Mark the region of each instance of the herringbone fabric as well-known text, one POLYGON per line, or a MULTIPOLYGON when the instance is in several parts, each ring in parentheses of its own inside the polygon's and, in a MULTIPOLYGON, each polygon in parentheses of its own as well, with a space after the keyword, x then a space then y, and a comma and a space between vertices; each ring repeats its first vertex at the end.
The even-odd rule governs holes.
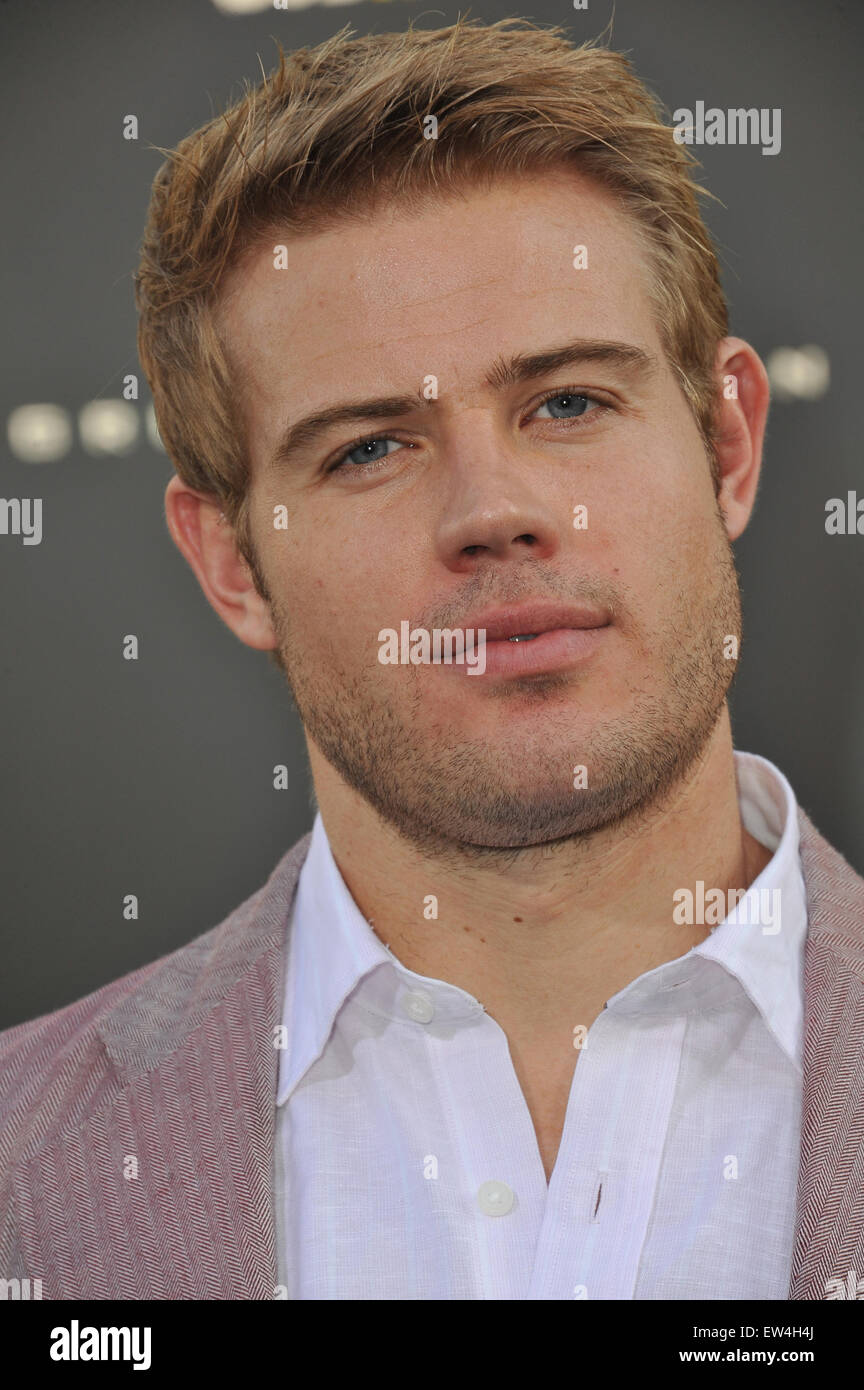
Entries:
POLYGON ((808 903, 809 929, 805 947, 804 1071, 801 1156, 796 1217, 796 1233, 789 1298, 799 1300, 825 1298, 829 1279, 846 1279, 849 1270, 856 1271, 859 1282, 864 1276, 864 881, 818 833, 800 810, 802 831, 800 851, 808 903))
POLYGON ((71 1007, 0 1034, 0 1277, 43 1278, 42 1298, 267 1299, 274 1297, 276 1271, 273 1190, 274 1111, 277 1064, 273 1027, 280 1021, 285 934, 295 887, 308 844, 307 835, 282 859, 263 888, 214 929, 173 954, 111 984, 71 1007))
MULTIPOLYGON (((0 1278, 41 1279, 45 1299, 269 1299, 276 1293, 273 1169, 277 1054, 273 1037, 281 1019, 285 939, 294 892, 309 841, 308 834, 284 856, 265 885, 219 926, 176 952, 59 1011, 0 1034, 0 1278)), ((825 1299, 829 1280, 864 1277, 864 882, 799 811, 802 864, 808 899, 809 928, 805 954, 805 1048, 802 1154, 790 1299, 825 1299)))

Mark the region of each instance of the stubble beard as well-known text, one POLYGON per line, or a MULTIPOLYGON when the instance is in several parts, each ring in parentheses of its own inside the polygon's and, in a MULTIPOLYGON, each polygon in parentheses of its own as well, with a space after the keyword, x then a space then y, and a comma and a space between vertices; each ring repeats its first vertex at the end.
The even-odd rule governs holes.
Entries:
MULTIPOLYGON (((574 678, 566 674, 506 686, 503 697, 536 702, 538 734, 529 747, 491 746, 487 741, 461 736, 450 727, 435 726, 423 685, 424 667, 350 669, 341 665, 338 651, 327 645, 327 662, 309 660, 291 627, 289 610, 267 594, 278 642, 279 660, 307 735, 338 774, 390 825, 425 854, 459 861, 516 855, 532 847, 590 838, 613 827, 637 826, 656 812, 700 763, 722 712, 737 662, 724 655, 724 638, 741 636, 740 591, 733 555, 718 508, 711 579, 699 592, 681 589, 676 596, 675 617, 653 641, 661 650, 662 677, 655 692, 639 688, 627 715, 598 721, 587 740, 567 739, 560 693, 574 678), (585 766, 588 786, 574 788, 573 768, 585 766), (409 675, 407 699, 405 682, 390 680, 395 672, 409 675)), ((578 714, 578 683, 574 696, 578 714)))

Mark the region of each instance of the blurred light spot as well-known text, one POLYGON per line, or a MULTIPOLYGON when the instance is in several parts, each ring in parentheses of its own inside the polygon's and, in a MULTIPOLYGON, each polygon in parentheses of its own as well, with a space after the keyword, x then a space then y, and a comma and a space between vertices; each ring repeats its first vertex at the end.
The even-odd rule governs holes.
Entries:
MULTIPOLYGON (((273 0, 213 0, 214 7, 223 14, 242 15, 254 14, 274 9, 273 0)), ((359 0, 284 0, 279 6, 277 12, 284 11, 306 9, 317 3, 336 6, 359 3, 359 0)))
MULTIPOLYGON (((213 0, 216 9, 224 13, 237 14, 249 14, 262 12, 274 8, 271 0, 213 0)), ((292 4, 292 8, 298 7, 292 4)))
POLYGON ((826 395, 830 382, 830 363, 826 352, 818 346, 809 345, 797 349, 785 347, 775 349, 766 359, 766 366, 773 391, 779 400, 814 400, 826 395))
POLYGON ((128 454, 133 449, 139 435, 139 418, 137 410, 130 402, 122 400, 96 400, 85 405, 79 413, 79 432, 82 446, 90 455, 99 456, 106 454, 117 455, 128 454))
POLYGON ((7 437, 11 452, 20 460, 30 463, 43 463, 57 460, 69 452, 73 441, 73 430, 69 413, 59 405, 44 403, 22 405, 13 410, 8 418, 7 437))

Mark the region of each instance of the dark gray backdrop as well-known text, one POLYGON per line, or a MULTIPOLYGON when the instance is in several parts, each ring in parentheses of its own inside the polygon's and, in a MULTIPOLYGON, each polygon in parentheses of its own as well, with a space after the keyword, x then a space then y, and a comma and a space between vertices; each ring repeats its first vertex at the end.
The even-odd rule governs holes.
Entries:
MULTIPOLYGON (((0 534, 2 718, 2 975, 0 1029, 56 1008, 205 932, 258 887, 312 818, 304 742, 286 691, 266 657, 243 647, 212 613, 166 531, 161 502, 171 463, 146 441, 125 457, 90 458, 78 444, 58 463, 24 464, 12 457, 3 429, 1 494, 43 498, 43 540, 37 547, 0 534), (120 642, 127 632, 140 636, 140 660, 123 661, 120 642), (140 919, 124 921, 121 902, 128 892, 139 896, 140 919), (290 790, 272 789, 275 763, 292 769, 290 790)), ((820 400, 774 404, 769 422, 764 477, 756 513, 736 552, 743 583, 746 643, 732 704, 736 745, 776 761, 822 832, 863 872, 864 537, 825 535, 825 500, 864 486, 860 446, 859 265, 862 243, 862 118, 857 98, 864 6, 799 0, 617 0, 612 45, 630 51, 638 73, 670 107, 781 107, 782 150, 772 158, 751 147, 702 147, 703 180, 726 206, 709 205, 708 223, 720 246, 733 329, 766 356, 777 346, 821 345, 831 358, 831 388, 820 400)), ((75 414, 91 399, 120 397, 123 375, 137 370, 132 282, 151 181, 162 159, 150 146, 171 146, 227 103, 275 61, 274 35, 290 48, 318 42, 349 22, 359 33, 451 24, 461 11, 450 3, 432 11, 402 0, 228 18, 205 0, 4 0, 0 8, 4 175, 1 417, 23 403, 55 402, 75 414), (137 143, 121 138, 127 112, 141 120, 137 143)), ((588 37, 605 27, 612 4, 593 0, 587 13, 549 0, 526 11, 489 1, 468 12, 486 22, 516 14, 588 37)))

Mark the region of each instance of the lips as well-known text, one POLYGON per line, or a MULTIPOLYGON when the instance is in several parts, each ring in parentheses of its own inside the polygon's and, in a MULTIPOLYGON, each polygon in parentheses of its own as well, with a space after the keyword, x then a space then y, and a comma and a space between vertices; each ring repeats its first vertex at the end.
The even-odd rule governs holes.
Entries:
POLYGON ((612 628, 611 618, 607 610, 589 605, 565 605, 557 602, 537 600, 479 611, 465 619, 465 628, 474 630, 478 636, 485 630, 485 641, 482 645, 483 667, 470 668, 465 665, 444 666, 442 670, 472 674, 481 685, 488 679, 495 680, 549 675, 584 667, 607 642, 612 628))
POLYGON ((508 641, 512 638, 534 636, 560 629, 582 630, 606 627, 610 621, 608 613, 601 608, 585 605, 574 606, 535 602, 484 610, 467 617, 463 626, 477 631, 485 629, 487 645, 495 642, 508 641))

